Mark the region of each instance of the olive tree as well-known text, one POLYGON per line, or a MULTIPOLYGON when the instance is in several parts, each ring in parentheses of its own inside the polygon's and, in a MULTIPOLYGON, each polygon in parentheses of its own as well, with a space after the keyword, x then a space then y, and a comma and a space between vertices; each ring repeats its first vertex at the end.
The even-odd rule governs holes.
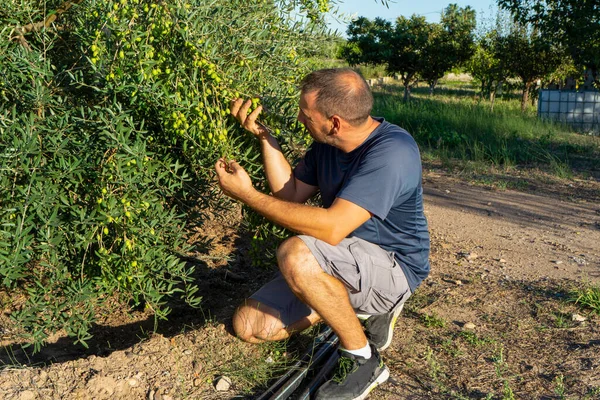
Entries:
POLYGON ((140 0, 5 0, 0 15, 0 186, 0 289, 12 292, 11 316, 25 340, 37 349, 51 333, 63 329, 84 345, 89 338, 91 324, 107 304, 144 308, 160 319, 168 316, 171 298, 180 298, 197 307, 202 297, 194 283, 194 264, 186 263, 189 225, 202 223, 203 211, 211 207, 217 213, 228 205, 214 196, 213 164, 221 156, 236 158, 254 175, 261 174, 258 145, 228 116, 228 104, 233 97, 253 98, 253 108, 264 103, 271 110, 262 119, 290 148, 303 143, 307 136, 294 125, 298 81, 309 69, 306 60, 320 42, 319 16, 330 4, 322 0, 242 0, 220 1, 182 0, 162 1, 140 0), (308 18, 296 17, 300 9, 308 18))

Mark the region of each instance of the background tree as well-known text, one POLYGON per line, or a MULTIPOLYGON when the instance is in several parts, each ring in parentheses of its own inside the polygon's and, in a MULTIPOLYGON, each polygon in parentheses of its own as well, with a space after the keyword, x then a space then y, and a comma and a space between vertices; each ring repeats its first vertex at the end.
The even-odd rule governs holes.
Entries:
POLYGON ((388 46, 392 29, 392 24, 384 19, 378 18, 372 21, 364 17, 360 17, 350 23, 347 30, 347 34, 349 38, 341 50, 341 54, 346 61, 352 66, 360 64, 384 64, 390 50, 388 46))
POLYGON ((403 98, 408 101, 412 86, 419 79, 427 80, 432 92, 437 82, 446 72, 469 59, 474 50, 473 37, 473 30, 475 26, 475 12, 468 7, 463 9, 455 5, 451 5, 444 11, 441 23, 428 23, 424 17, 414 15, 409 18, 402 16, 398 17, 393 25, 389 22, 380 18, 371 21, 366 18, 361 17, 350 23, 347 32, 349 38, 341 53, 344 59, 351 65, 356 65, 361 63, 386 65, 388 73, 399 75, 405 89, 403 98))
POLYGON ((473 56, 475 49, 474 36, 473 32, 476 26, 476 12, 469 7, 461 8, 455 4, 451 4, 443 11, 440 24, 430 24, 429 38, 423 52, 422 67, 419 76, 427 82, 430 88, 431 95, 438 80, 454 67, 461 66, 473 56))
POLYGON ((414 15, 409 18, 402 16, 397 18, 393 30, 386 37, 386 51, 382 54, 384 62, 387 64, 387 69, 390 74, 398 74, 404 86, 404 101, 408 101, 413 84, 417 82, 420 73, 426 60, 423 52, 427 47, 428 42, 432 36, 431 32, 432 30, 431 24, 427 23, 424 17, 414 15))
POLYGON ((529 23, 539 30, 541 36, 557 45, 564 46, 577 66, 591 69, 597 87, 600 87, 600 6, 597 1, 573 0, 498 0, 498 4, 503 8, 511 12, 515 19, 521 23, 529 23))
POLYGON ((506 67, 511 75, 519 77, 521 81, 521 89, 522 93, 521 102, 521 111, 525 112, 527 105, 529 96, 537 81, 550 74, 558 68, 564 58, 564 51, 546 40, 541 36, 538 30, 530 25, 526 26, 519 23, 514 23, 508 36, 501 38, 502 46, 499 47, 502 53, 496 55, 506 63, 506 67))
POLYGON ((501 52, 499 48, 501 45, 499 34, 497 30, 491 30, 477 40, 475 52, 471 58, 467 63, 467 69, 474 79, 480 83, 480 91, 483 96, 489 96, 492 110, 494 106, 496 94, 504 81, 508 78, 509 74, 504 61, 500 56, 501 52))

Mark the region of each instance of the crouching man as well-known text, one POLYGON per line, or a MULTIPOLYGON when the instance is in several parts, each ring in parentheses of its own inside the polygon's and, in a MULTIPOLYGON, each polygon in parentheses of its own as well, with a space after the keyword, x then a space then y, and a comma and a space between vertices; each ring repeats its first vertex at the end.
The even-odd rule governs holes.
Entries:
POLYGON ((241 339, 253 343, 286 339, 293 333, 303 330, 322 320, 330 326, 339 337, 341 358, 351 365, 343 380, 332 380, 322 385, 317 394, 318 399, 364 399, 373 388, 387 380, 390 374, 379 353, 390 345, 395 323, 404 303, 429 272, 429 237, 426 219, 423 212, 422 174, 419 150, 413 138, 405 130, 380 118, 370 116, 374 99, 365 80, 351 69, 326 69, 313 72, 302 80, 298 119, 307 129, 314 140, 304 157, 293 169, 287 162, 276 140, 265 127, 257 122, 261 107, 247 115, 251 102, 240 99, 232 101, 231 114, 260 141, 265 171, 272 195, 266 195, 256 190, 245 170, 237 162, 221 159, 215 165, 220 187, 225 194, 244 203, 270 220, 300 234, 284 241, 276 251, 280 274, 248 299, 237 310, 233 318, 234 330, 241 339), (322 208, 303 204, 319 191, 322 199, 322 208), (358 316, 366 320, 364 329, 358 316))

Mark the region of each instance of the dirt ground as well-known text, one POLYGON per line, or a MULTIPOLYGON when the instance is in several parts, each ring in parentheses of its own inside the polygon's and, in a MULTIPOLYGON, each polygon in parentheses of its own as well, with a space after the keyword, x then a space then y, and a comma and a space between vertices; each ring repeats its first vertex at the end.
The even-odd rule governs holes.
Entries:
MULTIPOLYGON (((531 179, 521 191, 497 190, 476 184, 473 177, 451 176, 430 166, 424 176, 425 205, 432 238, 432 274, 408 302, 397 325, 392 346, 382 354, 393 378, 372 392, 370 399, 600 399, 600 317, 568 301, 573 290, 584 284, 600 283, 600 181, 592 179, 580 180, 531 179)), ((73 345, 70 339, 58 335, 35 356, 11 344, 9 327, 3 327, 0 354, 0 399, 208 399, 253 398, 265 388, 255 382, 264 382, 294 351, 292 341, 286 347, 245 345, 230 334, 230 318, 236 305, 268 279, 273 271, 249 266, 248 243, 234 224, 211 221, 191 239, 210 238, 207 254, 191 255, 190 261, 196 264, 198 279, 205 300, 201 311, 175 305, 169 321, 160 323, 156 333, 152 333, 153 317, 142 313, 131 315, 116 311, 101 317, 89 349, 73 345)))

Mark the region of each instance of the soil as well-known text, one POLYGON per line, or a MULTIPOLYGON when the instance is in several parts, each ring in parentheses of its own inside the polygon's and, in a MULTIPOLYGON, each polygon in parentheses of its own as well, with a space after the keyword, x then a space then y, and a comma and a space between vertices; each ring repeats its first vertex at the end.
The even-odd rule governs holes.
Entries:
MULTIPOLYGON (((370 399, 441 399, 450 398, 527 399, 600 399, 600 316, 570 301, 574 290, 600 282, 600 182, 592 178, 579 180, 533 179, 521 191, 499 190, 477 184, 477 178, 455 176, 429 166, 424 176, 425 204, 432 240, 432 274, 410 298, 396 326, 393 344, 382 355, 391 372, 391 379, 371 393, 370 399)), ((174 304, 169 320, 160 322, 155 333, 153 317, 143 312, 130 314, 117 310, 100 318, 87 349, 74 344, 65 336, 55 335, 37 355, 22 349, 12 341, 6 315, 2 319, 0 362, 0 399, 208 399, 253 398, 264 389, 269 377, 281 372, 286 360, 307 344, 300 339, 288 342, 288 346, 250 345, 239 341, 231 334, 230 317, 238 303, 269 279, 274 270, 250 266, 248 234, 239 229, 239 212, 227 221, 210 220, 191 236, 191 241, 201 242, 207 252, 190 255, 204 299, 201 311, 174 304)))

